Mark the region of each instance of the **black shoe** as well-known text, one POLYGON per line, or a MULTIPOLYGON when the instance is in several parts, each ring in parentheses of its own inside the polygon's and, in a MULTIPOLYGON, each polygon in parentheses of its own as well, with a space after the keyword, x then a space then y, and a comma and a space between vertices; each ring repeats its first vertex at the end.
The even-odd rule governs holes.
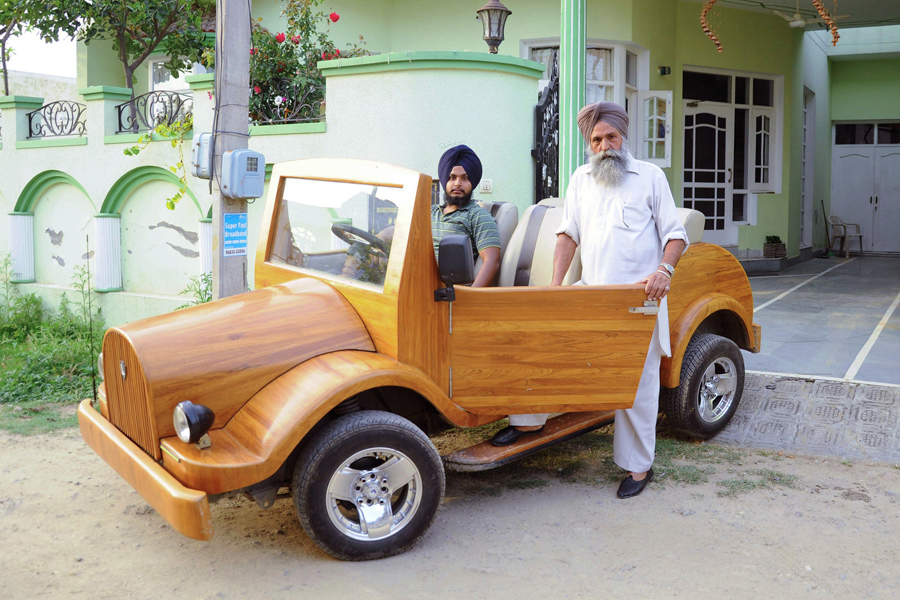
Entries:
POLYGON ((542 432, 544 428, 543 426, 539 429, 531 431, 523 431, 518 429, 513 426, 508 426, 501 430, 491 439, 491 443, 496 446, 505 446, 510 445, 519 440, 521 437, 532 434, 536 434, 542 432))
POLYGON ((654 473, 651 467, 642 481, 635 481, 631 475, 629 475, 623 480, 618 489, 617 494, 618 498, 628 498, 636 496, 640 494, 648 483, 652 480, 654 473))

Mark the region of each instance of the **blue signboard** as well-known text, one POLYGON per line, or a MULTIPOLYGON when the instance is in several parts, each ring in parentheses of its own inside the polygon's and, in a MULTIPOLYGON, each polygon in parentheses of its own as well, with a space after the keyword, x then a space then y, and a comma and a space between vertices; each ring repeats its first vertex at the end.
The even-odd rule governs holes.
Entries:
POLYGON ((248 217, 247 213, 223 213, 224 221, 224 233, 223 256, 245 256, 247 252, 248 226, 248 217))

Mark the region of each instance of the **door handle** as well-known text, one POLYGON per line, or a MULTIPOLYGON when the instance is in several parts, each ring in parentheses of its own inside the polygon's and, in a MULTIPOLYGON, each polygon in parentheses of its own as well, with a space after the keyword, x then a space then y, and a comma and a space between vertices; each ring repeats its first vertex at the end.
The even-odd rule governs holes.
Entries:
POLYGON ((873 202, 873 198, 874 197, 870 196, 870 204, 874 203, 873 202))
POLYGON ((629 307, 629 313, 635 313, 653 316, 657 315, 659 312, 659 308, 658 301, 645 300, 642 307, 629 307))
POLYGON ((875 205, 879 204, 878 203, 878 196, 875 196, 875 205))
POLYGON ((728 181, 727 183, 731 184, 732 182, 732 168, 729 168, 727 169, 728 173, 728 181))

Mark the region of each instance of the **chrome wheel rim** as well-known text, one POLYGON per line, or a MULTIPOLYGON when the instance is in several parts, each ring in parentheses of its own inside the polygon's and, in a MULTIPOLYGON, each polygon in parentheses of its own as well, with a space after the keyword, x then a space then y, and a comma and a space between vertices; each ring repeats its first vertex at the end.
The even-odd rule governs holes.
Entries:
POLYGON ((697 401, 699 418, 707 423, 713 423, 720 420, 728 414, 733 404, 736 395, 737 381, 738 376, 736 367, 733 361, 725 356, 715 360, 704 372, 701 379, 697 401))
POLYGON ((326 494, 326 507, 331 521, 342 534, 357 540, 370 541, 389 537, 399 532, 411 521, 420 506, 422 494, 422 478, 416 465, 408 456, 394 449, 379 447, 366 449, 356 453, 344 460, 329 481, 326 494))

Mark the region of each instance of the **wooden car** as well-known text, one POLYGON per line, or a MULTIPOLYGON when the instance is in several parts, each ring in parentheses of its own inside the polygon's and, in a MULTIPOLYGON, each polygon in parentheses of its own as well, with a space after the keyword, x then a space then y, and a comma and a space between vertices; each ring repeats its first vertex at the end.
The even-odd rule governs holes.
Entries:
MULTIPOLYGON (((638 285, 548 287, 555 226, 563 209, 539 204, 528 209, 504 251, 498 287, 473 289, 464 285, 446 286, 435 257, 430 226, 431 177, 395 166, 363 161, 314 159, 277 164, 274 168, 257 251, 254 291, 107 330, 101 357, 103 377, 98 408, 85 399, 78 410, 82 437, 178 531, 201 541, 213 536, 209 501, 244 492, 266 509, 289 487, 304 529, 326 552, 342 559, 369 559, 400 553, 420 540, 434 519, 444 496, 444 463, 427 435, 452 427, 473 427, 500 419, 511 413, 565 413, 551 420, 543 432, 501 449, 485 443, 444 458, 450 469, 487 469, 608 422, 613 409, 631 407, 658 311, 638 285)), ((687 249, 672 280, 668 308, 673 357, 663 359, 661 405, 672 423, 696 437, 710 437, 726 425, 740 401, 744 372, 740 349, 758 352, 760 329, 752 323, 752 294, 740 264, 719 246, 697 243, 687 249)), ((580 263, 575 260, 566 280, 577 280, 580 263)))

